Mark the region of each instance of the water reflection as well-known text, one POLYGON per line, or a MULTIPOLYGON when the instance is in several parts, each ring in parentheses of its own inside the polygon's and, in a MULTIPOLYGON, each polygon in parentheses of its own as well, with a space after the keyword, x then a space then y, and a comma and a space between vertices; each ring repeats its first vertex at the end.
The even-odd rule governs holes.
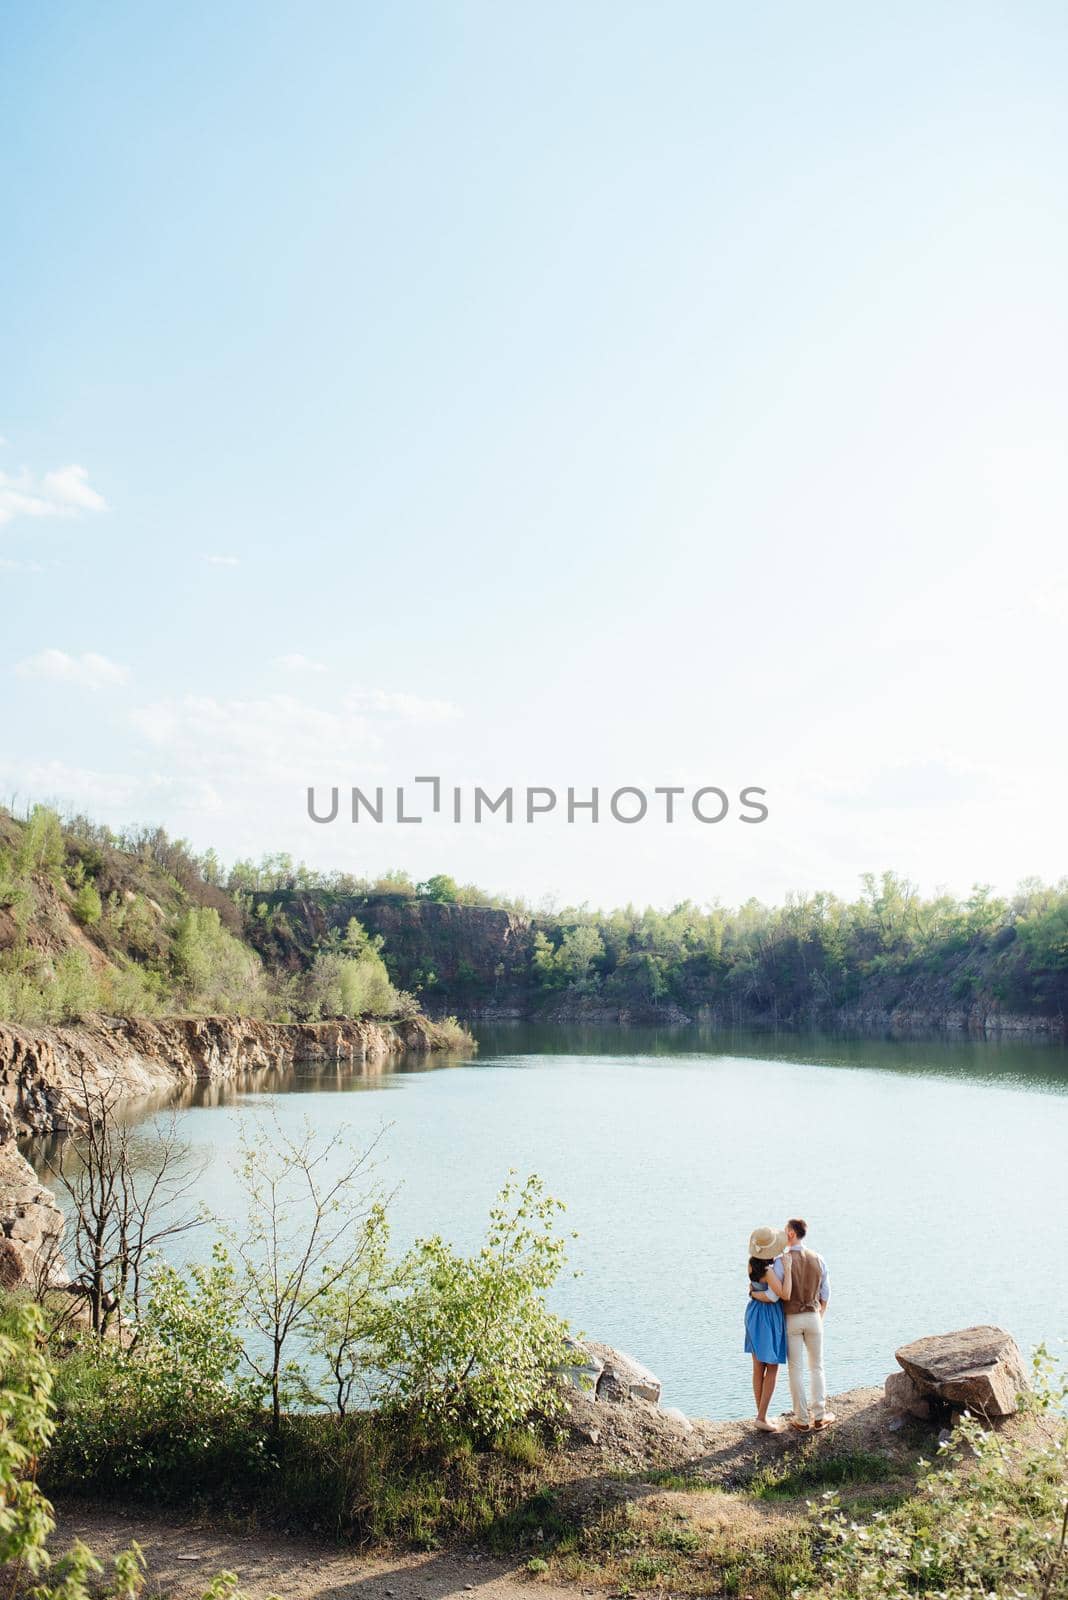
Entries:
POLYGON ((695 1024, 657 1027, 511 1023, 475 1024, 474 1030, 481 1049, 475 1065, 521 1063, 535 1056, 612 1056, 621 1062, 692 1056, 878 1070, 943 1078, 965 1078, 1064 1091, 1068 1088, 1068 1045, 1043 1037, 977 1037, 938 1032, 904 1032, 895 1036, 769 1029, 734 1029, 695 1024))

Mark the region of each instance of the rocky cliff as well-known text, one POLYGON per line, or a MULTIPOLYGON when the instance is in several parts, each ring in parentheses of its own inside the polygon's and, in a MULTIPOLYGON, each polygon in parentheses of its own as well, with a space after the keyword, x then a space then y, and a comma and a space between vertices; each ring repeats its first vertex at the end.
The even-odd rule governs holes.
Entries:
POLYGON ((443 1048, 447 1036, 440 1026, 422 1017, 394 1024, 361 1019, 287 1025, 230 1017, 144 1019, 93 1017, 76 1024, 52 1027, 0 1026, 0 1101, 16 1134, 67 1132, 81 1120, 86 1087, 91 1094, 113 1088, 123 1095, 148 1094, 197 1080, 224 1079, 243 1072, 287 1067, 299 1062, 332 1062, 347 1068, 360 1067, 405 1050, 430 1051, 443 1048))
POLYGON ((359 1019, 303 1024, 279 1024, 227 1017, 136 1019, 97 1016, 69 1026, 45 1027, 0 1026, 0 1286, 30 1279, 63 1223, 52 1193, 40 1183, 16 1145, 19 1137, 71 1132, 85 1121, 87 1107, 102 1094, 119 1097, 157 1094, 190 1082, 226 1079, 245 1072, 288 1067, 301 1062, 333 1063, 341 1070, 369 1070, 399 1051, 435 1051, 455 1043, 452 1033, 422 1017, 394 1024, 359 1019))
POLYGON ((536 927, 532 917, 496 907, 438 902, 395 895, 340 895, 323 891, 270 891, 256 897, 257 903, 269 908, 270 916, 248 922, 246 936, 270 966, 296 972, 307 965, 316 947, 330 932, 342 932, 353 917, 372 935, 383 940, 383 955, 392 980, 402 990, 419 993, 421 1002, 440 1014, 457 1009, 468 1015, 526 1016, 539 998, 532 967, 536 927))
POLYGON ((545 975, 535 958, 539 934, 557 949, 576 920, 395 894, 342 895, 318 890, 273 890, 255 896, 264 914, 246 923, 246 936, 269 966, 298 972, 321 940, 356 918, 370 934, 383 938, 383 954, 395 985, 415 993, 427 1011, 489 1020, 519 1018, 556 1023, 636 1023, 669 1026, 697 1022, 726 1027, 761 1025, 855 1029, 889 1033, 937 1029, 978 1034, 1031 1034, 1062 1038, 1068 1028, 1068 968, 1047 969, 1035 963, 1009 926, 990 939, 959 940, 935 958, 904 961, 868 959, 863 966, 816 984, 819 967, 814 951, 788 941, 770 942, 757 958, 714 961, 685 942, 661 955, 632 948, 635 938, 603 920, 598 925, 606 947, 580 983, 545 975))

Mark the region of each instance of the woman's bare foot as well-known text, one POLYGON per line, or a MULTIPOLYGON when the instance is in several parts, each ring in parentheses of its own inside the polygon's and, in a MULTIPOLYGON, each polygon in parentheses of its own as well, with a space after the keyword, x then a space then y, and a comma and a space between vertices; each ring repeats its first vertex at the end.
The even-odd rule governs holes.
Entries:
POLYGON ((757 1430, 766 1432, 777 1433, 781 1431, 781 1424, 777 1421, 767 1419, 758 1417, 755 1422, 757 1430))

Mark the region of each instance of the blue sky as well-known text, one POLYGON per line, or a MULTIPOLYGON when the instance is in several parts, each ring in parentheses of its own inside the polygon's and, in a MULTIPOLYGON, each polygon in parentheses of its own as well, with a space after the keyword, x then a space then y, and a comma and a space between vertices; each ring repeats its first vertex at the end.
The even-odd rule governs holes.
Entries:
POLYGON ((0 560, 5 796, 55 798, 111 821, 154 820, 228 856, 276 848, 354 870, 446 870, 503 890, 591 901, 770 898, 822 886, 852 893, 861 870, 895 866, 928 887, 1062 875, 1064 634, 1067 612, 1067 17, 1055 4, 871 7, 242 5, 206 7, 7 7, 1 21, 0 155, 6 218, 0 269, 0 560), (420 771, 463 784, 762 784, 772 812, 763 826, 314 828, 304 817, 305 784, 401 782, 420 771))

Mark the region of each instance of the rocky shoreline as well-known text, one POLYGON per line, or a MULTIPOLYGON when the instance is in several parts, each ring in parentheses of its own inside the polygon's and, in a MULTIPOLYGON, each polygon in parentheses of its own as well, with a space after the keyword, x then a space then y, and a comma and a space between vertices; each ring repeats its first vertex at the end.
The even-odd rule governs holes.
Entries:
MULTIPOLYGON (((893 1353, 897 1365, 881 1388, 863 1387, 832 1397, 831 1409, 840 1419, 860 1417, 870 1438, 888 1438, 919 1422, 934 1432, 953 1427, 966 1410, 988 1427, 999 1428, 1016 1416, 1029 1386, 1025 1361, 1012 1335, 999 1327, 979 1326, 916 1339, 893 1353)), ((577 1339, 571 1343, 571 1364, 561 1373, 568 1383, 572 1450, 606 1453, 619 1466, 628 1459, 665 1465, 693 1459, 727 1435, 740 1454, 758 1458, 775 1435, 756 1433, 751 1422, 688 1418, 679 1408, 661 1406, 662 1382, 636 1358, 601 1342, 577 1339)), ((779 1450, 790 1445, 794 1436, 785 1428, 778 1434, 779 1450)))
POLYGON ((1062 1042, 1068 1035, 1068 1017, 1062 1014, 1026 1014, 982 1006, 926 1007, 909 1003, 887 1007, 863 1007, 817 1008, 798 1014, 755 1008, 695 1005, 688 1010, 671 1001, 658 1004, 610 1004, 599 998, 562 995, 537 1005, 489 1002, 466 1007, 466 1016, 481 1022, 512 1022, 580 1026, 647 1026, 663 1028, 707 1027, 726 1032, 737 1029, 799 1033, 807 1030, 877 1037, 902 1038, 947 1035, 971 1038, 1031 1038, 1062 1042))
POLYGON ((441 1025, 422 1016, 396 1023, 360 1019, 286 1024, 217 1016, 150 1019, 93 1016, 71 1025, 48 1027, 0 1026, 0 1286, 33 1280, 43 1260, 54 1258, 53 1242, 62 1228, 62 1216, 51 1190, 41 1184, 16 1144, 20 1138, 70 1133, 84 1121, 84 1095, 115 1094, 124 1098, 164 1093, 198 1081, 223 1081, 247 1072, 286 1069, 301 1062, 333 1065, 339 1071, 372 1071, 403 1051, 429 1052, 449 1048, 453 1036, 441 1025))

